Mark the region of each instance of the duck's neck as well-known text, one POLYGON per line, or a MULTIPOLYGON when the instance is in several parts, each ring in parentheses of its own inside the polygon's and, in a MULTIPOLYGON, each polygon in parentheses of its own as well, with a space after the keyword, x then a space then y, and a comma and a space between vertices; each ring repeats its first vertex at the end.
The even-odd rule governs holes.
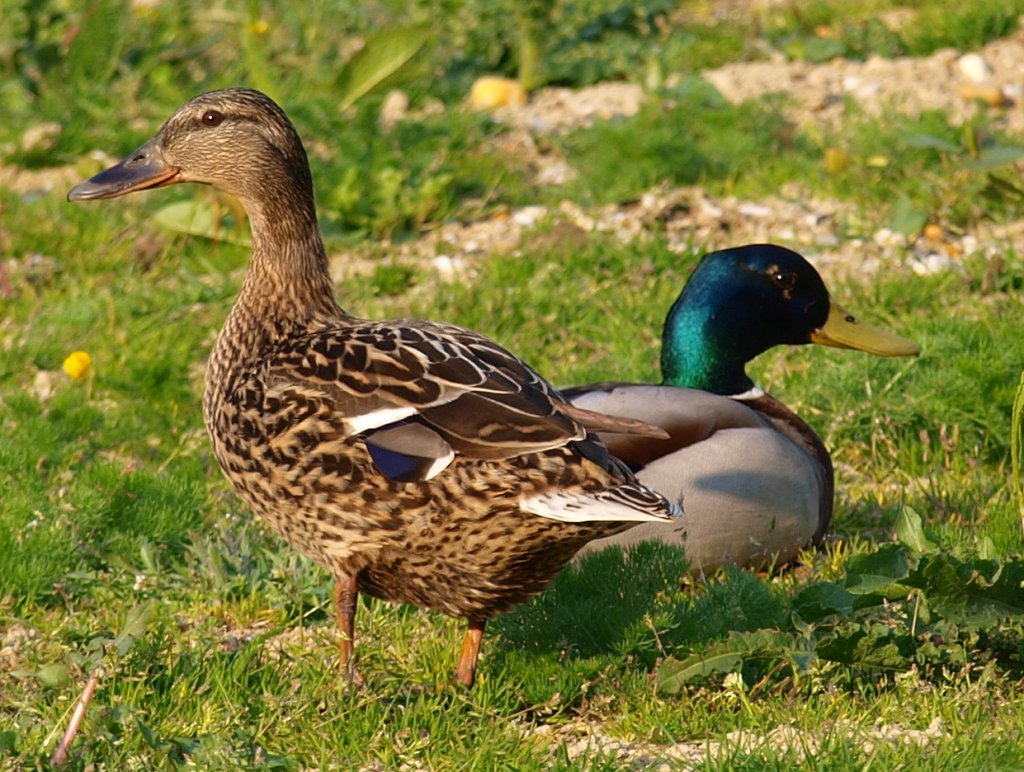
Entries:
POLYGON ((320 234, 311 191, 293 188, 279 192, 263 190, 259 201, 242 201, 250 218, 253 248, 244 284, 230 316, 262 331, 267 339, 307 328, 318 320, 336 319, 345 315, 336 302, 326 251, 320 234))
POLYGON ((719 317, 705 307, 695 304, 687 306, 679 298, 668 315, 663 333, 661 359, 662 376, 666 385, 698 389, 724 395, 737 395, 754 388, 754 384, 745 371, 745 363, 755 355, 743 349, 734 330, 730 328, 730 320, 719 317))
POLYGON ((265 357, 267 350, 288 337, 327 326, 350 318, 336 303, 325 247, 319 232, 312 195, 302 195, 293 189, 290 194, 279 197, 262 197, 260 201, 242 201, 249 215, 253 245, 249 266, 241 291, 218 338, 208 364, 206 382, 207 399, 212 400, 221 392, 234 388, 238 374, 243 373, 265 357))

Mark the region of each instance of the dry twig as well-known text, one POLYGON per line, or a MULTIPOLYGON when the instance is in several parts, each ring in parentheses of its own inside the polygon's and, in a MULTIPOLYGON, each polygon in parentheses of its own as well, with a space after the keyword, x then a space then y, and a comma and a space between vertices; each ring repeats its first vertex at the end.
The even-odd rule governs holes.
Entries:
POLYGON ((102 668, 96 668, 91 673, 73 711, 70 721, 62 739, 50 760, 51 765, 55 767, 61 766, 66 762, 68 754, 83 720, 88 706, 94 695, 102 668))

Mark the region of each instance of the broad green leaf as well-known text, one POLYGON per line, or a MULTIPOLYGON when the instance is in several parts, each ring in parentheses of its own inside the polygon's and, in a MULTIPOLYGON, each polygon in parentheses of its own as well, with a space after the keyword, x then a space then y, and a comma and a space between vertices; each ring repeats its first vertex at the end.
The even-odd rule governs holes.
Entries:
POLYGON ((658 690, 667 694, 677 694, 685 684, 716 673, 726 673, 734 671, 743 658, 735 652, 719 652, 709 655, 693 654, 683 660, 669 658, 658 668, 656 680, 658 690))
POLYGON ((144 635, 148 621, 152 611, 152 603, 145 603, 133 607, 127 613, 124 626, 112 643, 119 653, 123 655, 127 652, 138 638, 144 635))
POLYGON ((847 577, 844 587, 854 595, 881 594, 891 598, 906 596, 908 590, 898 583, 909 575, 907 548, 896 544, 887 544, 872 553, 852 556, 846 562, 847 577))
POLYGON ((895 528, 898 541, 903 545, 910 549, 913 554, 918 555, 934 552, 937 547, 924 535, 922 519, 919 514, 909 506, 903 506, 898 515, 895 528))
POLYGON ((153 219, 157 224, 171 231, 244 246, 251 245, 250 239, 236 230, 225 225, 222 221, 216 207, 211 204, 194 200, 189 200, 172 203, 158 210, 153 219))
POLYGON ((817 645, 817 654, 823 659, 853 666, 899 670, 904 669, 908 665, 907 653, 913 653, 913 641, 909 635, 900 635, 881 623, 869 623, 851 629, 846 628, 833 635, 827 636, 817 645), (908 649, 905 654, 902 648, 908 649))
POLYGON ((345 109, 370 92, 411 62, 429 41, 429 29, 426 24, 407 27, 400 27, 386 30, 370 38, 361 50, 354 55, 343 67, 338 78, 340 100, 339 107, 345 109))
POLYGON ((975 159, 970 160, 965 164, 968 168, 976 170, 988 170, 1012 164, 1024 158, 1024 147, 1010 146, 997 146, 985 147, 975 159))
POLYGON ((890 226, 893 230, 909 236, 919 233, 927 222, 928 216, 927 210, 913 203, 909 197, 902 195, 896 201, 890 221, 890 226))
POLYGON ((41 666, 35 674, 45 686, 54 687, 59 686, 66 682, 69 678, 68 667, 63 663, 53 663, 41 666))
POLYGON ((732 632, 726 640, 717 642, 704 652, 692 654, 681 661, 670 657, 659 667, 656 679, 658 690, 670 694, 677 693, 685 684, 714 674, 733 672, 744 660, 773 658, 786 660, 797 669, 805 670, 815 654, 809 641, 785 632, 763 629, 754 631, 732 632))
POLYGON ((986 560, 996 560, 1000 554, 997 550, 993 541, 988 535, 984 535, 979 539, 977 547, 979 558, 986 560))
POLYGON ((0 755, 8 753, 12 754, 17 754, 17 734, 13 731, 3 730, 5 731, 0 731, 0 755))
POLYGON ((979 559, 963 562, 951 556, 940 555, 928 560, 910 577, 910 581, 924 587, 934 611, 950 622, 976 629, 995 624, 1004 619, 1024 617, 1024 562, 1017 560, 1002 564, 996 561, 979 559))
POLYGON ((800 591, 793 601, 793 611, 797 613, 801 619, 810 622, 818 621, 830 615, 849 616, 853 610, 855 596, 838 584, 831 582, 824 582, 819 584, 811 585, 800 591))
POLYGON ((931 135, 921 134, 915 134, 907 137, 906 142, 908 146, 917 148, 934 149, 955 154, 963 154, 964 148, 957 144, 942 138, 931 135))

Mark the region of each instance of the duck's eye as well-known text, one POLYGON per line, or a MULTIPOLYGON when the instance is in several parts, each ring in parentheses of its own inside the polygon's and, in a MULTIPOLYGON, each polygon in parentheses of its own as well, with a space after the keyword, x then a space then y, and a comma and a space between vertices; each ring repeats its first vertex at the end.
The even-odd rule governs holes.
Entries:
POLYGON ((789 291, 794 288, 797 280, 797 275, 793 272, 788 272, 776 269, 774 269, 770 272, 771 280, 776 286, 785 291, 789 291))
POLYGON ((202 116, 201 121, 204 126, 213 127, 217 126, 222 123, 224 116, 221 112, 214 110, 207 110, 202 116))

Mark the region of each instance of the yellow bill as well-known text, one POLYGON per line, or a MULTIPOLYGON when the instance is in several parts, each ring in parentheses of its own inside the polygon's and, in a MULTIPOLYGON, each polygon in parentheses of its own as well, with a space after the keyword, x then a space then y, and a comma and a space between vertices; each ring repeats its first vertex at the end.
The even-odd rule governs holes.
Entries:
POLYGON ((920 353, 920 348, 912 341, 877 327, 861 322, 851 313, 837 304, 832 303, 829 315, 824 325, 810 334, 812 342, 829 346, 859 350, 885 357, 916 356, 920 353))

